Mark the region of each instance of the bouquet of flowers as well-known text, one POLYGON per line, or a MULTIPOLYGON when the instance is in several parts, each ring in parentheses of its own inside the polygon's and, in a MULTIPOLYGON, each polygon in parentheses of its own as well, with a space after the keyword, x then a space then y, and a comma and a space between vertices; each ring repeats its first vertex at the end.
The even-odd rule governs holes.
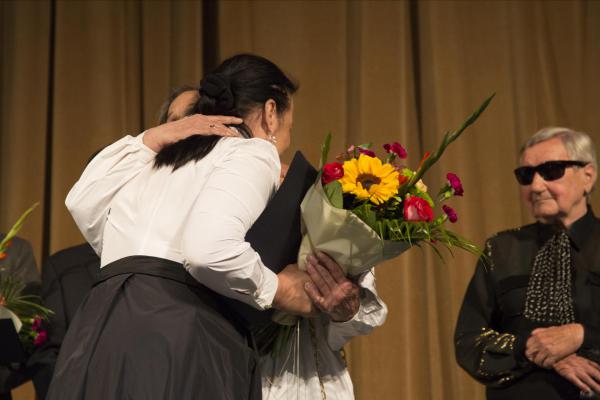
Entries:
MULTIPOLYGON (((47 319, 52 312, 48 309, 42 306, 39 296, 22 294, 25 288, 25 284, 18 278, 10 274, 0 273, 0 318, 11 318, 25 350, 30 352, 34 346, 41 344, 46 341, 47 335, 46 331, 42 329, 42 321, 47 319)), ((26 211, 21 216, 6 235, 0 243, 0 272, 4 272, 6 269, 4 262, 8 258, 7 250, 29 214, 34 210, 38 203, 36 203, 26 211)))
POLYGON ((462 196, 464 191, 458 175, 447 173, 446 183, 433 198, 422 178, 429 169, 442 155, 448 146, 454 141, 474 122, 490 103, 494 95, 491 95, 457 130, 446 133, 437 151, 433 153, 426 152, 414 170, 402 163, 407 157, 407 151, 397 142, 383 145, 386 155, 384 159, 379 159, 369 145, 352 146, 336 158, 337 162, 327 163, 331 137, 330 133, 326 138, 323 148, 319 175, 316 183, 307 193, 301 205, 302 220, 305 233, 299 252, 298 263, 301 269, 305 268, 306 256, 317 251, 327 253, 350 275, 357 275, 369 269, 382 261, 393 258, 414 245, 428 244, 441 257, 438 246, 442 245, 450 250, 456 247, 480 256, 481 252, 478 247, 445 227, 447 221, 456 222, 458 217, 454 209, 444 203, 440 215, 433 214, 435 206, 455 196, 462 196))
MULTIPOLYGON (((301 214, 304 233, 298 256, 299 269, 306 270, 306 256, 319 251, 328 254, 342 267, 347 275, 357 276, 383 261, 394 258, 411 247, 427 244, 442 258, 438 246, 444 246, 449 250, 455 247, 468 251, 479 257, 483 255, 479 247, 445 227, 447 221, 454 223, 458 218, 454 209, 444 203, 441 215, 434 216, 435 202, 442 203, 454 196, 462 196, 464 191, 458 175, 447 173, 447 181, 433 199, 421 177, 440 159, 448 146, 457 139, 480 115, 487 107, 495 95, 491 95, 457 129, 446 133, 437 151, 433 153, 426 152, 414 170, 398 161, 407 159, 407 151, 397 142, 383 145, 387 155, 383 160, 377 157, 370 145, 351 146, 337 158, 336 162, 327 163, 332 134, 327 135, 323 146, 319 172, 316 183, 308 190, 301 205, 301 214)), ((272 318, 280 325, 295 325, 297 318, 277 311, 272 318)), ((289 337, 289 332, 284 330, 283 338, 289 337)))

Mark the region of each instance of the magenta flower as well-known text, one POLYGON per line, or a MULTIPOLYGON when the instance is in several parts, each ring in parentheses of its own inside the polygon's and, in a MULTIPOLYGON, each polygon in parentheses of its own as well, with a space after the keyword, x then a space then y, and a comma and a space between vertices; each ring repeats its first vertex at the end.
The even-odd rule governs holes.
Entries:
POLYGON ((33 344, 36 346, 38 346, 46 342, 47 340, 47 332, 44 330, 40 331, 39 331, 35 338, 34 337, 33 344))
POLYGON ((40 329, 42 322, 41 318, 35 318, 32 323, 32 327, 30 328, 34 331, 38 331, 40 329))
POLYGON ((407 158, 407 153, 405 149, 397 142, 395 142, 391 144, 384 144, 383 146, 386 152, 389 153, 391 152, 395 154, 400 158, 403 159, 407 158))
POLYGON ((360 147, 357 147, 359 153, 362 154, 366 155, 370 157, 376 157, 376 156, 375 152, 371 151, 371 150, 360 147))
POLYGON ((458 176, 455 174, 449 172, 446 177, 448 181, 456 196, 462 196, 464 192, 462 184, 458 176))
POLYGON ((442 207, 444 212, 448 217, 451 223, 455 223, 458 219, 458 218, 457 214, 453 208, 447 205, 443 205, 442 207))

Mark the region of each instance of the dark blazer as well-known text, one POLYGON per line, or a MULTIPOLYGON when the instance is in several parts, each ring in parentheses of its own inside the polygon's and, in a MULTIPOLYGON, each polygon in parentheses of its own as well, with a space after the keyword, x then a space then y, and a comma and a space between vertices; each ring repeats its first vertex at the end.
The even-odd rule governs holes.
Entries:
POLYGON ((42 268, 42 290, 41 295, 45 306, 54 311, 48 325, 48 341, 34 351, 28 362, 28 369, 32 371, 32 376, 37 395, 41 399, 45 398, 53 373, 58 354, 67 329, 79 306, 90 290, 100 267, 100 260, 90 245, 86 243, 57 252, 48 258, 42 268))

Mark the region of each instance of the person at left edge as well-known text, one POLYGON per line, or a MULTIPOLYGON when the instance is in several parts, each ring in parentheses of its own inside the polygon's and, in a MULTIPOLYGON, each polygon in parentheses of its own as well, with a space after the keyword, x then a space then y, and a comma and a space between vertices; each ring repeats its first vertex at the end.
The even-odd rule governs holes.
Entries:
MULTIPOLYGON (((24 292, 28 294, 39 294, 40 286, 40 280, 31 244, 27 241, 18 237, 14 237, 11 244, 6 251, 6 257, 0 261, 0 276, 5 277, 10 275, 18 279, 25 284, 24 292)), ((14 367, 0 366, 0 400, 11 400, 11 390, 24 383, 29 379, 29 372, 24 364, 14 367)), ((0 233, 0 241, 4 238, 5 234, 0 233)))

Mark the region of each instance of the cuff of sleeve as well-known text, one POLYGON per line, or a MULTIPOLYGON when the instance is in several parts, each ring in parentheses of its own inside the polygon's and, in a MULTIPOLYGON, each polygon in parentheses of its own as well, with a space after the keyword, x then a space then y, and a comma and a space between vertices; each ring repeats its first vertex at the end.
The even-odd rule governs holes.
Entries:
POLYGON ((256 304, 261 308, 265 310, 270 309, 272 305, 278 286, 278 280, 277 276, 274 272, 267 268, 263 266, 263 280, 261 288, 256 291, 254 296, 256 304))
POLYGON ((338 327, 342 328, 350 326, 354 323, 357 322, 361 322, 361 320, 360 315, 365 312, 362 302, 361 303, 358 310, 354 316, 350 319, 346 321, 335 321, 330 319, 330 325, 334 327, 338 327))
POLYGON ((528 339, 531 334, 531 330, 515 335, 514 352, 515 359, 519 365, 523 366, 531 363, 527 358, 525 354, 526 344, 528 339))
POLYGON ((155 157, 157 153, 144 144, 143 139, 146 133, 146 131, 144 131, 144 132, 135 137, 136 142, 137 142, 142 154, 143 161, 151 161, 155 157))
POLYGON ((600 330, 596 327, 588 325, 582 324, 584 331, 584 335, 583 342, 581 348, 590 348, 597 347, 600 342, 600 330))

